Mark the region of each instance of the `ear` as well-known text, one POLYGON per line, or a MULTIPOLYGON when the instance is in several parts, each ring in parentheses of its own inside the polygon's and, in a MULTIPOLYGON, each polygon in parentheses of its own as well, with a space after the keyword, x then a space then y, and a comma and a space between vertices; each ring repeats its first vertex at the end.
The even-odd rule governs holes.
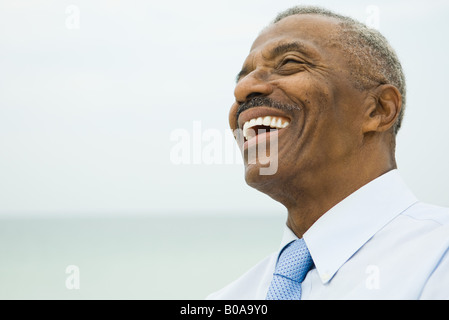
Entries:
POLYGON ((376 89, 375 88, 369 98, 370 99, 366 113, 364 118, 363 133, 374 132, 383 132, 387 131, 393 127, 399 115, 402 105, 402 96, 398 89, 392 85, 386 84, 378 86, 376 89))

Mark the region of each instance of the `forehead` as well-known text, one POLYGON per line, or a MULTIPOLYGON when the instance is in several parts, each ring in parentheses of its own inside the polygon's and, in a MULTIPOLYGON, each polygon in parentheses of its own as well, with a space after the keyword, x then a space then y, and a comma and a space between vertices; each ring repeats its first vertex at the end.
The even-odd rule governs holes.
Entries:
POLYGON ((339 21, 334 18, 310 14, 303 14, 299 15, 293 15, 285 18, 280 21, 265 28, 255 40, 251 48, 251 53, 268 50, 282 43, 300 43, 304 45, 304 51, 318 51, 322 54, 330 53, 335 54, 336 49, 334 45, 338 38, 339 30, 339 21))

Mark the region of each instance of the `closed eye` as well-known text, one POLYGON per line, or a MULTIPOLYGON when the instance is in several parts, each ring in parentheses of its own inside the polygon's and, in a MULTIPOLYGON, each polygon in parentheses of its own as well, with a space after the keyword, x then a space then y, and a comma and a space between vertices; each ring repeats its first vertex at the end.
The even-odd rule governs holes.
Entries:
POLYGON ((281 66, 291 63, 301 64, 305 64, 303 63, 305 62, 294 59, 288 58, 290 59, 286 59, 282 61, 281 66))
POLYGON ((303 71, 305 66, 307 65, 305 62, 298 59, 288 58, 284 58, 286 59, 282 60, 277 69, 277 72, 282 75, 288 75, 303 71))

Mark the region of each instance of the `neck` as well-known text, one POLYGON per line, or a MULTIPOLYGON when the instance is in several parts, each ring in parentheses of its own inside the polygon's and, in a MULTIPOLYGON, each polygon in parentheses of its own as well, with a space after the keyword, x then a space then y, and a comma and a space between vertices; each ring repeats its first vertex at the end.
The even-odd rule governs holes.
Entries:
POLYGON ((387 172, 396 168, 395 160, 387 162, 383 162, 383 165, 355 166, 344 166, 330 170, 322 170, 307 177, 298 179, 299 180, 291 190, 296 190, 295 194, 281 201, 288 210, 287 226, 300 238, 316 221, 330 209, 345 198, 366 184, 387 172))

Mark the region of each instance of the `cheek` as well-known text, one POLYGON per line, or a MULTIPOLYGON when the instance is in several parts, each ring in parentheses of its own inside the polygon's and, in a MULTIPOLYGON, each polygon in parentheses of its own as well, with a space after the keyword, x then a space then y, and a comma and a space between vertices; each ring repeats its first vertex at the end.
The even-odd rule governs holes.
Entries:
POLYGON ((284 95, 297 104, 304 107, 309 113, 325 111, 331 106, 334 99, 333 94, 332 87, 328 80, 323 77, 306 72, 302 72, 292 76, 286 77, 281 80, 276 81, 274 85, 283 91, 284 95))
POLYGON ((322 149, 322 155, 324 155, 327 161, 337 162, 345 159, 353 155, 359 149, 360 143, 359 134, 360 130, 359 125, 359 120, 353 110, 348 109, 344 106, 339 105, 335 105, 333 109, 329 110, 324 117, 323 121, 319 134, 320 139, 318 147, 322 149))
POLYGON ((354 110, 351 110, 350 106, 339 100, 333 89, 332 85, 324 79, 317 81, 304 77, 299 87, 297 98, 304 107, 304 129, 298 141, 299 154, 311 165, 331 163, 345 158, 352 153, 358 142, 356 139, 358 130, 357 125, 358 120, 355 116, 354 110))

